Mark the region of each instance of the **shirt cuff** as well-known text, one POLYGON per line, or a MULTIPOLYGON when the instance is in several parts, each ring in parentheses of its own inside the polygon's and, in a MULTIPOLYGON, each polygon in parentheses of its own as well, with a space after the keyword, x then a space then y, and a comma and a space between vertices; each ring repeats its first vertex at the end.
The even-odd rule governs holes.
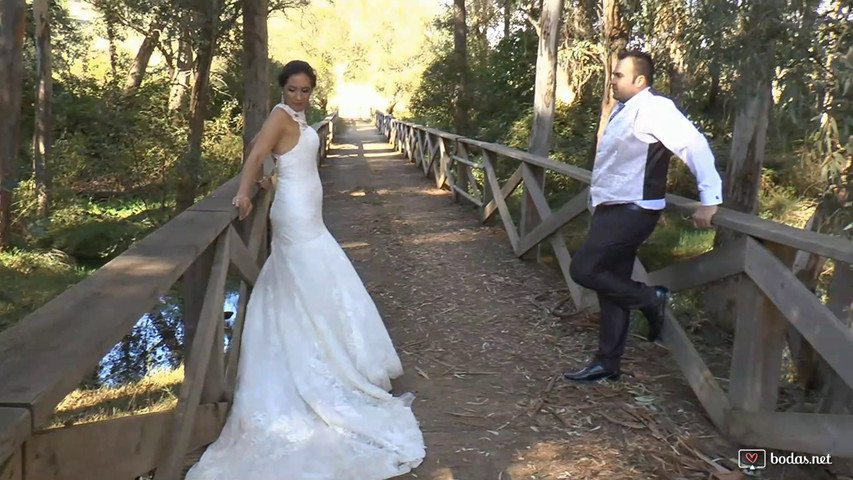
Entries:
POLYGON ((718 205, 722 204, 722 192, 717 189, 713 189, 709 190, 701 191, 699 193, 701 204, 707 206, 714 205, 718 205))

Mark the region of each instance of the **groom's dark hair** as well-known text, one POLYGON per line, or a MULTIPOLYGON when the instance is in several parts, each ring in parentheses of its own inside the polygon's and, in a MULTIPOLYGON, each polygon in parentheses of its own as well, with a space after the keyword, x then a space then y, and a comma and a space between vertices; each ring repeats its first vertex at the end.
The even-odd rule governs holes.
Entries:
POLYGON ((309 77, 312 89, 316 87, 316 74, 314 70, 307 62, 300 60, 294 60, 287 63, 282 69, 278 76, 278 80, 281 87, 284 87, 289 77, 296 74, 303 73, 309 77))
POLYGON ((617 54, 618 59, 622 60, 626 58, 631 58, 633 62, 635 77, 642 75, 646 77, 647 84, 651 87, 654 83, 655 66, 653 60, 648 53, 638 50, 623 50, 617 54))

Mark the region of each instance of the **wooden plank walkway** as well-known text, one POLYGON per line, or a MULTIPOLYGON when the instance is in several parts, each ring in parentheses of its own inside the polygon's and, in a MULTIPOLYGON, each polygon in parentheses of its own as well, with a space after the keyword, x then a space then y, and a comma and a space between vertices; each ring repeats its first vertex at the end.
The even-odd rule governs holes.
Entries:
MULTIPOLYGON (((577 386, 554 377, 564 369, 585 363, 597 344, 597 318, 578 317, 564 321, 546 311, 568 295, 559 273, 541 265, 515 259, 500 225, 482 225, 469 207, 453 203, 449 192, 439 190, 398 153, 367 123, 355 123, 340 134, 321 173, 326 194, 324 209, 327 225, 347 252, 383 314, 407 373, 395 383, 395 391, 416 393, 414 408, 424 430, 428 451, 424 465, 404 478, 440 480, 518 479, 706 479, 721 470, 708 462, 715 458, 737 458, 737 447, 718 437, 668 353, 631 336, 625 358, 626 379, 621 383, 577 386)), ((837 479, 820 467, 788 467, 786 471, 768 469, 761 478, 837 479)), ((739 478, 733 475, 713 478, 739 478)))

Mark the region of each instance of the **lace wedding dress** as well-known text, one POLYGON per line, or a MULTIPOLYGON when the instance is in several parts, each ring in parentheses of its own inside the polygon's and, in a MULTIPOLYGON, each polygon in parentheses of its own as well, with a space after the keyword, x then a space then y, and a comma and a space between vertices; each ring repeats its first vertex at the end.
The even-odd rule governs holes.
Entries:
POLYGON ((186 480, 380 480, 403 474, 420 465, 425 453, 422 433, 410 407, 411 396, 393 397, 390 380, 402 374, 402 366, 375 305, 345 253, 327 229, 322 218, 322 188, 316 164, 320 137, 305 121, 304 115, 281 103, 274 108, 282 108, 300 123, 301 135, 294 149, 275 158, 278 181, 270 214, 273 236, 270 254, 261 271, 247 307, 234 402, 220 436, 186 475, 186 480))

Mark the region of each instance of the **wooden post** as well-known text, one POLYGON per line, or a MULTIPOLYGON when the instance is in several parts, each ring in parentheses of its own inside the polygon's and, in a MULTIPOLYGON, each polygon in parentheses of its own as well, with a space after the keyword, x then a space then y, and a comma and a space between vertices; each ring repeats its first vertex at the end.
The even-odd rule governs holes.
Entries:
MULTIPOLYGON (((237 309, 237 317, 234 322, 229 350, 226 360, 225 375, 225 401, 232 402, 236 385, 242 341, 242 334, 246 313, 246 307, 253 288, 245 283, 241 284, 237 309)), ((268 218, 267 214, 271 192, 266 192, 258 203, 257 208, 252 214, 251 225, 251 231, 248 242, 249 253, 254 256, 259 266, 263 265, 267 257, 268 245, 268 218)))
POLYGON ((429 172, 430 172, 433 159, 433 136, 428 132, 424 130, 423 135, 424 142, 421 150, 422 154, 422 160, 421 167, 423 171, 425 177, 429 178, 429 172))
POLYGON ((416 130, 411 126, 407 126, 407 140, 406 153, 407 157, 411 162, 415 162, 415 155, 414 151, 416 138, 415 140, 416 130))
POLYGON ((774 411, 777 399, 779 380, 786 329, 786 322, 758 287, 748 278, 742 278, 741 283, 737 290, 735 336, 730 369, 730 381, 729 396, 732 407, 747 411, 774 411))
POLYGON ((23 480, 23 447, 19 447, 12 455, 6 459, 0 460, 0 480, 23 480))
POLYGON ((416 165, 422 168, 427 160, 427 148, 428 136, 426 132, 422 130, 417 130, 418 146, 418 150, 417 154, 416 165))
MULTIPOLYGON (((731 361, 729 396, 732 407, 748 411, 775 411, 778 394, 779 380, 788 324, 784 316, 756 284, 745 276, 737 290, 735 336, 731 361)), ((765 246, 776 254, 786 265, 790 266, 797 251, 789 247, 768 242, 765 246)))
POLYGON ((199 403, 213 403, 218 402, 224 399, 226 390, 225 367, 224 342, 224 315, 214 326, 214 338, 212 343, 210 356, 203 383, 203 388, 200 397, 199 403))
MULTIPOLYGON (((490 182, 486 179, 484 174, 483 189, 483 199, 482 197, 483 206, 480 211, 481 218, 485 218, 486 214, 486 209, 490 202, 494 200, 495 195, 500 195, 502 191, 495 192, 492 187, 490 182)), ((489 162, 494 170, 497 171, 499 163, 499 157, 497 153, 483 149, 483 163, 489 162)), ((483 171, 485 172, 485 167, 483 171)))
POLYGON ((181 386, 170 437, 164 445, 164 459, 157 469, 154 480, 178 480, 189 445, 199 403, 205 386, 204 381, 207 376, 211 353, 218 330, 223 321, 222 309, 224 301, 224 288, 230 260, 229 253, 229 233, 226 229, 219 237, 216 246, 213 264, 206 290, 194 347, 187 357, 184 382, 181 386))
MULTIPOLYGON (((828 289, 828 296, 827 307, 838 317, 839 321, 849 328, 853 328, 853 265, 836 260, 833 274, 828 289)), ((835 371, 827 366, 825 362, 821 362, 820 368, 824 372, 824 376, 827 380, 823 390, 823 396, 819 410, 825 413, 840 413, 853 412, 853 389, 842 380, 835 371)))
MULTIPOLYGON (((469 188, 468 181, 467 170, 468 166, 466 164, 456 161, 456 169, 454 183, 458 188, 467 193, 469 188)), ((468 160, 469 158, 467 145, 466 145, 458 140, 456 142, 456 155, 463 159, 468 160)), ((458 202, 458 195, 454 194, 454 200, 458 202)))
POLYGON ((189 357, 196 332, 207 286, 216 246, 214 241, 192 264, 184 273, 182 279, 182 284, 184 297, 183 302, 184 344, 185 358, 189 357))
POLYGON ((443 137, 438 137, 439 147, 439 160, 438 173, 436 177, 436 183, 438 189, 442 188, 445 184, 450 185, 447 172, 450 161, 450 141, 443 137))
POLYGON ((256 261, 261 266, 267 258, 270 245, 269 230, 269 222, 268 213, 273 195, 273 191, 266 191, 260 198, 252 215, 250 233, 246 241, 251 254, 257 251, 256 261))
MULTIPOLYGON (((519 233, 522 238, 532 231, 542 221, 536 209, 532 191, 545 191, 545 170, 540 167, 530 165, 525 163, 522 165, 524 193, 522 197, 521 218, 519 224, 519 233)), ((527 260, 540 260, 541 248, 538 245, 531 250, 520 257, 527 260)))

